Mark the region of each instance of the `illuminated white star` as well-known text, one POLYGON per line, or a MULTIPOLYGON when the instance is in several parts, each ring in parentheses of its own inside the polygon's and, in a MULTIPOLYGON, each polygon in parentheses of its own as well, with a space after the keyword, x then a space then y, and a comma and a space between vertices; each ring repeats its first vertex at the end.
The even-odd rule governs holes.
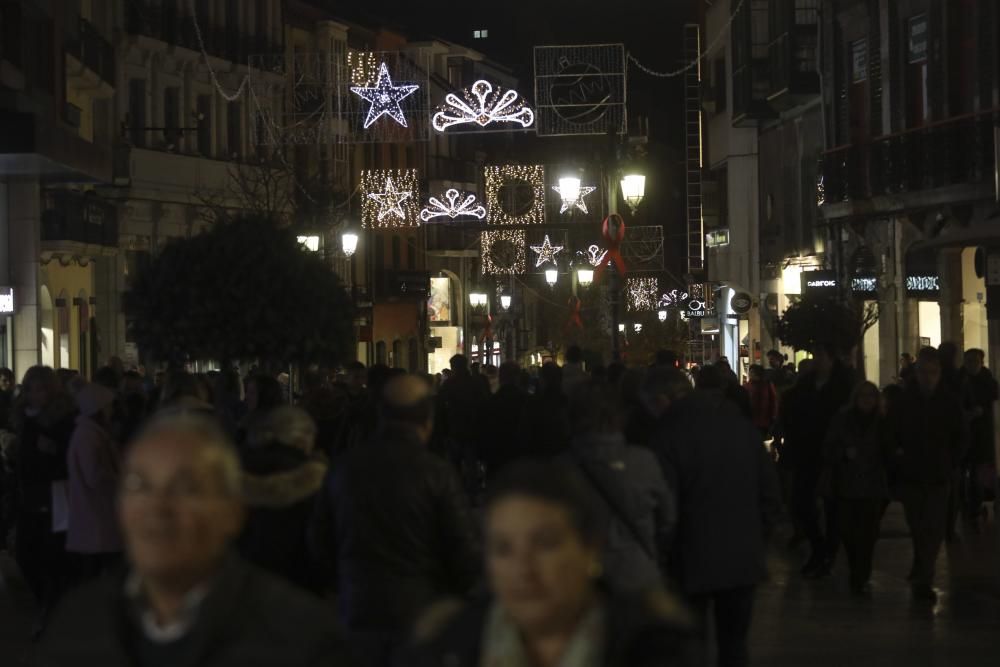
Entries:
POLYGON ((402 208, 402 203, 408 198, 412 196, 411 192, 397 190, 391 178, 386 180, 385 192, 381 193, 368 193, 368 197, 378 203, 379 207, 377 218, 380 222, 387 216, 391 214, 401 219, 406 220, 406 215, 402 208))
MULTIPOLYGON (((575 202, 568 202, 562 199, 562 204, 560 214, 564 213, 569 209, 574 206, 580 210, 585 214, 589 214, 589 212, 584 198, 596 190, 596 187, 590 186, 585 187, 580 187, 579 192, 579 196, 575 202)), ((561 186, 552 186, 552 189, 561 195, 561 186)))
POLYGON ((563 250, 563 246, 553 246, 550 241, 549 236, 545 234, 543 244, 538 246, 530 246, 531 250, 538 254, 535 267, 537 268, 550 261, 557 266, 555 255, 563 250))
POLYGON ((351 91, 371 103, 363 128, 367 129, 383 115, 388 115, 403 127, 408 127, 400 102, 404 99, 418 90, 419 85, 411 85, 393 86, 386 64, 382 63, 379 69, 378 77, 374 87, 351 87, 351 91))

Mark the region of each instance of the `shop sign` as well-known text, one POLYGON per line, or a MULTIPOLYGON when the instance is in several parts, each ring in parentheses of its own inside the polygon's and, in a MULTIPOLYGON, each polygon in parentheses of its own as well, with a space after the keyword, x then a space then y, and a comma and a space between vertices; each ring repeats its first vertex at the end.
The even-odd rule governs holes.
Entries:
POLYGON ((825 294, 836 293, 838 287, 838 283, 836 273, 830 270, 818 270, 816 271, 805 271, 801 273, 801 286, 803 294, 825 294))
POLYGON ((873 294, 877 293, 878 282, 876 276, 856 276, 852 278, 851 284, 852 292, 855 294, 873 294))
POLYGON ((940 291, 940 278, 936 275, 911 275, 906 277, 906 291, 909 296, 926 296, 936 298, 940 291))
POLYGON ((730 230, 727 228, 710 231, 706 235, 706 248, 714 248, 726 246, 730 245, 730 230))
POLYGON ((744 314, 749 312, 752 307, 753 302, 751 296, 744 292, 738 292, 731 298, 730 305, 732 312, 739 314, 744 314))
POLYGON ((908 21, 908 64, 924 63, 927 59, 928 33, 927 14, 922 14, 917 16, 911 17, 908 21))
POLYGON ((683 309, 682 312, 685 317, 690 318, 700 318, 715 317, 717 313, 714 298, 714 293, 712 284, 708 283, 696 283, 689 286, 687 299, 682 305, 683 309))
POLYGON ((15 306, 14 291, 12 287, 0 287, 0 314, 12 315, 15 311, 15 306))

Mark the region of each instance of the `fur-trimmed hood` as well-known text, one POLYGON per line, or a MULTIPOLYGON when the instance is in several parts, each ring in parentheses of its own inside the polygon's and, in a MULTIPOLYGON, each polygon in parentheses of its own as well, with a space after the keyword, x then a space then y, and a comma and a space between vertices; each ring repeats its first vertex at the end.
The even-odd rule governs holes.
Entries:
POLYGON ((328 467, 325 461, 313 459, 289 470, 267 474, 254 474, 243 472, 243 497, 249 507, 276 508, 285 508, 301 502, 318 493, 322 486, 328 467))

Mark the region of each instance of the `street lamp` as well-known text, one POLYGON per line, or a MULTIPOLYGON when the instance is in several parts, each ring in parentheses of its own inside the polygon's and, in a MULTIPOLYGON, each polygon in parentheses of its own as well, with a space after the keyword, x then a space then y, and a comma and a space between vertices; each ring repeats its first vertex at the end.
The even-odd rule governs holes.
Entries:
POLYGON ((502 309, 505 311, 509 310, 511 305, 512 299, 511 295, 504 294, 500 296, 500 301, 502 309))
POLYGON ((660 309, 658 312, 658 318, 660 322, 666 322, 668 314, 666 309, 660 309))
POLYGON ((567 207, 571 207, 575 205, 580 198, 581 186, 581 179, 576 177, 564 177, 559 179, 559 191, 562 202, 567 207))
POLYGON ((632 173, 624 176, 621 181, 621 186, 622 194, 626 202, 634 214, 639 205, 644 197, 645 191, 645 175, 632 173))
POLYGON ((577 277, 579 285, 585 288, 590 286, 593 282, 594 274, 594 270, 589 267, 582 267, 577 269, 577 277))
POLYGON ((547 269, 545 272, 545 279, 549 286, 553 286, 557 283, 558 279, 558 269, 547 269))
POLYGON ((345 256, 349 257, 353 256, 357 249, 359 238, 357 234, 353 232, 348 231, 343 233, 341 238, 342 242, 342 249, 345 256))
POLYGON ((480 292, 470 292, 469 296, 469 300, 470 304, 473 308, 486 306, 488 300, 488 296, 484 293, 480 292))
POLYGON ((320 237, 317 235, 311 235, 305 236, 301 235, 297 237, 297 242, 312 252, 318 252, 320 248, 320 237))

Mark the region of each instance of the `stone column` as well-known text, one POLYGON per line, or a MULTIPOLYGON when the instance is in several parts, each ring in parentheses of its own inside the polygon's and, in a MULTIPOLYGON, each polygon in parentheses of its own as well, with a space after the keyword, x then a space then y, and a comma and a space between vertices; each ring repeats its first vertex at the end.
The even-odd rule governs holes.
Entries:
POLYGON ((941 290, 939 298, 942 342, 952 341, 961 349, 964 339, 962 310, 963 296, 961 248, 947 248, 938 252, 938 272, 941 290))

